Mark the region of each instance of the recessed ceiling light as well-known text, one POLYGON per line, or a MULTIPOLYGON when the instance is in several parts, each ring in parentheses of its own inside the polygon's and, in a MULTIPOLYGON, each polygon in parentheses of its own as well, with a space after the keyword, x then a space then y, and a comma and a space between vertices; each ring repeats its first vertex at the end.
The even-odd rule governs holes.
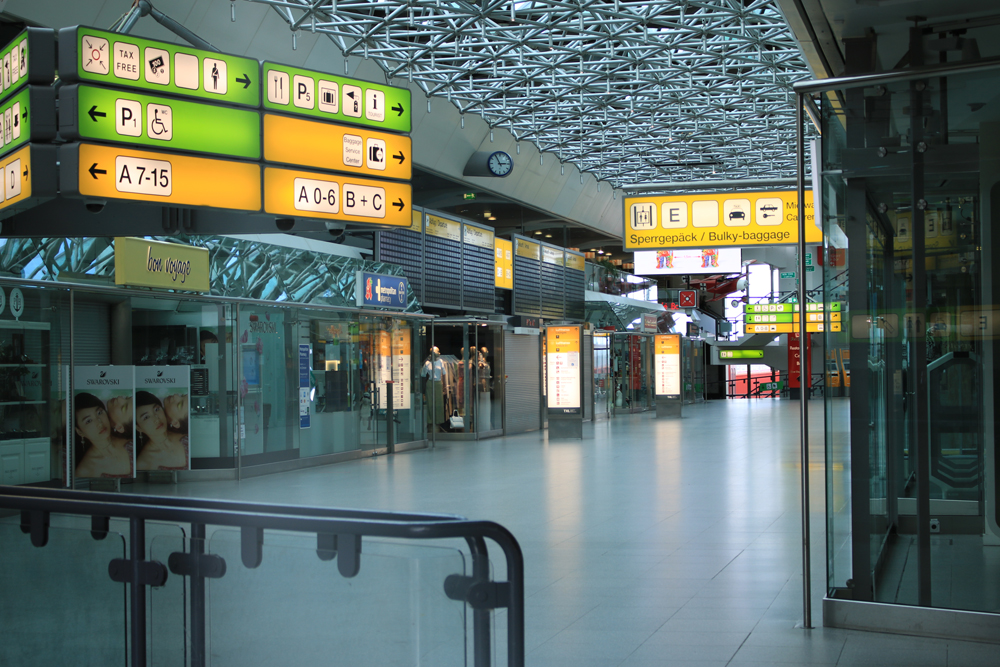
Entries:
POLYGON ((540 230, 536 231, 535 230, 535 235, 541 235, 543 232, 540 230))
POLYGON ((491 216, 487 218, 489 219, 487 220, 491 221, 495 221, 497 218, 495 216, 491 216))
POLYGON ((552 235, 550 234, 545 234, 545 238, 552 238, 552 235))

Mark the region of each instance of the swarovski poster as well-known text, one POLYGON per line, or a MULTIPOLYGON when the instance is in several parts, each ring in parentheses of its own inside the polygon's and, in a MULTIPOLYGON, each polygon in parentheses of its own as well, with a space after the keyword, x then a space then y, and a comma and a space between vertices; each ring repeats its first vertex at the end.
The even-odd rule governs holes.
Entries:
POLYGON ((72 421, 73 447, 73 461, 76 478, 130 478, 135 476, 134 415, 134 366, 98 366, 76 367, 74 373, 72 421))
POLYGON ((135 406, 136 468, 140 471, 173 471, 190 469, 189 418, 190 366, 186 365, 168 366, 135 366, 135 406))

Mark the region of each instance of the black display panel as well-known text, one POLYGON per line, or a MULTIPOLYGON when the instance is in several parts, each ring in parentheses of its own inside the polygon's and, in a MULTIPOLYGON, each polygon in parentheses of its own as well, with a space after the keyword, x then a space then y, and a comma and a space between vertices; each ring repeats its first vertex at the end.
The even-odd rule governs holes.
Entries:
POLYGON ((514 305, 514 314, 520 315, 541 316, 541 305, 540 292, 541 288, 540 271, 540 260, 528 258, 514 254, 514 287, 513 291, 514 305))
POLYGON ((583 321, 585 317, 585 271, 576 270, 567 266, 565 269, 565 303, 566 319, 572 320, 583 321))
POLYGON ((541 267, 541 316, 547 320, 564 320, 564 266, 542 262, 541 267))
POLYGON ((379 233, 379 255, 380 261, 401 266, 418 301, 424 301, 423 288, 422 234, 409 230, 402 229, 379 233))
POLYGON ((425 248, 426 266, 424 286, 424 302, 429 305, 448 307, 457 309, 461 307, 462 285, 462 267, 461 258, 462 244, 458 241, 432 236, 428 234, 425 238, 425 248))

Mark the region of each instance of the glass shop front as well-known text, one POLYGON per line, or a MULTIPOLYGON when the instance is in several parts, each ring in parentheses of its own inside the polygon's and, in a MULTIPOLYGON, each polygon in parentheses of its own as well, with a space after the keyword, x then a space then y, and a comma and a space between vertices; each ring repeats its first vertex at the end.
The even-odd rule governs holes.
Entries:
POLYGON ((62 282, 0 278, 0 405, 0 483, 106 488, 138 481, 162 482, 238 478, 423 446, 426 430, 424 399, 418 382, 428 316, 313 304, 295 304, 114 286, 107 281, 63 271, 62 282))

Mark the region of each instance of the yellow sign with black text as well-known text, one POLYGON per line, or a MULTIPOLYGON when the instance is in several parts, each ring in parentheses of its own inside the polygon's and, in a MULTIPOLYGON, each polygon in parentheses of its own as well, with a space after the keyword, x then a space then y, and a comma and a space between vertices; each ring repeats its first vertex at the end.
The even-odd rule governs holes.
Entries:
MULTIPOLYGON (((798 193, 794 191, 746 192, 673 196, 653 196, 637 195, 624 198, 624 251, 682 248, 731 247, 798 243, 798 193)), ((812 190, 806 190, 806 242, 822 243, 822 232, 815 224, 812 190)))
POLYGON ((513 271, 512 244, 510 240, 495 238, 494 243, 495 265, 495 287, 503 289, 513 289, 513 279, 512 275, 513 271))
POLYGON ((263 152, 265 161, 314 168, 359 173, 373 177, 409 180, 411 176, 411 141, 409 137, 360 128, 265 113, 263 120, 263 152))
POLYGON ((81 143, 63 145, 60 150, 63 193, 99 199, 120 199, 151 202, 163 205, 207 207, 257 212, 261 209, 260 164, 139 150, 127 148, 81 143))
POLYGON ((269 167, 264 169, 264 210, 270 214, 311 218, 317 218, 402 227, 410 227, 413 223, 411 212, 412 191, 409 183, 370 180, 350 175, 336 175, 269 167))

